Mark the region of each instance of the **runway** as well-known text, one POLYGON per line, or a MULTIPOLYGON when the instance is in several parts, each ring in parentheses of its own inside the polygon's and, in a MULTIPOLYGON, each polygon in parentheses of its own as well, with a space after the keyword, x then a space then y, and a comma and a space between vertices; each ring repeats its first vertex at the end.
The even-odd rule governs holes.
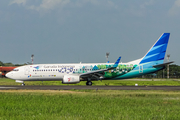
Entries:
POLYGON ((69 90, 76 89, 78 90, 83 89, 100 90, 180 90, 180 86, 76 86, 71 85, 67 86, 0 86, 0 90, 19 90, 23 89, 32 90, 69 90))

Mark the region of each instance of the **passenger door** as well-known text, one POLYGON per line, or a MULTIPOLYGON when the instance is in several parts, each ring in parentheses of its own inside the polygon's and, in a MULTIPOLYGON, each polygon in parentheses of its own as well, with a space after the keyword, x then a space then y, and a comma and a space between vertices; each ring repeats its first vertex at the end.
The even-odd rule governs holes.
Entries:
POLYGON ((29 70, 30 70, 28 66, 26 67, 25 68, 25 75, 29 75, 29 70))

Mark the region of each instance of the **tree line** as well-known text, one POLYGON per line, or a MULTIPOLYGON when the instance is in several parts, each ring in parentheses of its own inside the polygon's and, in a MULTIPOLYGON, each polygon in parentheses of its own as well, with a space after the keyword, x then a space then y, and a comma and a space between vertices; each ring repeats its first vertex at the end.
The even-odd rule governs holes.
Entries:
MULTIPOLYGON (((167 78, 167 67, 166 65, 164 69, 151 74, 144 75, 140 77, 138 78, 142 78, 141 77, 144 78, 167 78)), ((180 78, 180 66, 175 64, 171 64, 170 66, 169 64, 169 78, 180 78)))
POLYGON ((6 63, 3 63, 1 60, 0 62, 0 66, 8 66, 6 67, 10 66, 14 67, 12 66, 17 66, 28 65, 26 63, 22 64, 14 64, 10 62, 6 63))

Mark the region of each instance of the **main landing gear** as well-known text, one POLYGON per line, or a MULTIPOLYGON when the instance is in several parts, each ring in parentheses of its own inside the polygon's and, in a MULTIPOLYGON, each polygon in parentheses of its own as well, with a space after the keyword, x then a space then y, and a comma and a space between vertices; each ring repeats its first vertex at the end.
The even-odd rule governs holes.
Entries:
POLYGON ((92 82, 91 81, 87 81, 86 84, 87 86, 91 86, 92 84, 92 82))

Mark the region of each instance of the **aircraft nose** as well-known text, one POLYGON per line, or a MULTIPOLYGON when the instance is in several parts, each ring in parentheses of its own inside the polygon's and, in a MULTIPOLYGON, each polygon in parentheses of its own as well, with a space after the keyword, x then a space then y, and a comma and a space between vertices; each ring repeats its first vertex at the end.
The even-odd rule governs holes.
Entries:
POLYGON ((13 73, 9 72, 5 75, 7 78, 11 78, 12 74, 13 73))
POLYGON ((9 73, 6 73, 5 75, 8 79, 9 77, 9 73))

